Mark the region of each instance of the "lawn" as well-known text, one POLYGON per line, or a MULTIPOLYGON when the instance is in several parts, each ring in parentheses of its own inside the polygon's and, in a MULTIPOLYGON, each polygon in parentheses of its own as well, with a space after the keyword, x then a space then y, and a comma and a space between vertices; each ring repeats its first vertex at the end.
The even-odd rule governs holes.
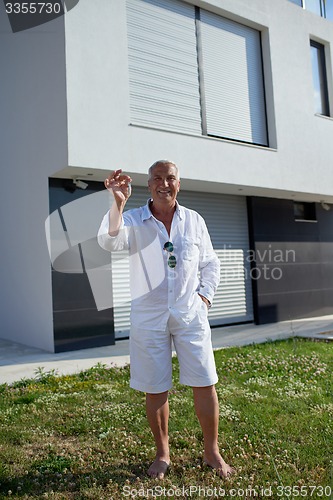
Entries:
POLYGON ((202 463, 202 435, 194 413, 191 389, 180 385, 178 381, 178 363, 174 358, 174 387, 170 394, 170 442, 172 453, 172 464, 165 480, 161 482, 147 478, 145 473, 154 456, 154 444, 146 422, 143 394, 129 389, 129 369, 98 365, 90 370, 69 376, 59 376, 39 370, 34 379, 23 380, 11 385, 0 385, 0 498, 33 499, 39 498, 70 499, 173 498, 294 498, 299 497, 333 499, 333 343, 294 339, 215 351, 219 380, 217 388, 220 405, 220 445, 223 457, 237 469, 232 479, 223 480, 202 463))

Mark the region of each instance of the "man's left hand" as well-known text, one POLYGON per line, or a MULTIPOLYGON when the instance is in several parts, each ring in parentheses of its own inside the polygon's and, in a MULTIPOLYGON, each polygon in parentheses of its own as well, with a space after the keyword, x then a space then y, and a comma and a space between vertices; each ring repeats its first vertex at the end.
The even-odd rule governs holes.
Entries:
POLYGON ((210 301, 205 297, 199 293, 200 294, 198 294, 205 304, 206 304, 208 310, 210 306, 210 301))

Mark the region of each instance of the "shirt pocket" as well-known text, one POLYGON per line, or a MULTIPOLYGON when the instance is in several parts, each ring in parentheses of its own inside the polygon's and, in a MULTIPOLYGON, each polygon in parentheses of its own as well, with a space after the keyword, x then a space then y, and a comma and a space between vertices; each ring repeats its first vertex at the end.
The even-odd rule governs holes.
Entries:
POLYGON ((183 240, 183 249, 182 254, 183 260, 187 261, 191 261, 198 258, 199 256, 199 241, 191 238, 187 238, 183 240))

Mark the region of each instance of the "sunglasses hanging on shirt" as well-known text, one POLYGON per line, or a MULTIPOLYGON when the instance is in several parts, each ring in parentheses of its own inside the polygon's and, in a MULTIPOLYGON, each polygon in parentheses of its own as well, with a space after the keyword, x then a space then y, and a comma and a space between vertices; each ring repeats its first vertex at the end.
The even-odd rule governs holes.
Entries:
POLYGON ((176 257, 173 255, 172 254, 172 253, 174 249, 173 244, 170 242, 166 242, 164 245, 163 249, 169 254, 167 263, 170 268, 175 268, 177 263, 176 257))

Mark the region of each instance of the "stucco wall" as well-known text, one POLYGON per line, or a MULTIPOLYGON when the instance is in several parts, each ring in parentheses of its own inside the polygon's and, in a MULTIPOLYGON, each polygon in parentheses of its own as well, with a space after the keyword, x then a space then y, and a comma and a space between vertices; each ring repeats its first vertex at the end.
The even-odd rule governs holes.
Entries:
POLYGON ((0 6, 0 56, 1 76, 0 109, 1 125, 0 146, 1 168, 1 208, 0 212, 1 240, 0 280, 2 289, 0 305, 0 337, 53 351, 52 297, 51 292, 51 271, 45 235, 45 221, 49 213, 48 178, 53 172, 67 165, 67 142, 64 31, 62 18, 29 30, 13 33, 1 1, 0 6))

